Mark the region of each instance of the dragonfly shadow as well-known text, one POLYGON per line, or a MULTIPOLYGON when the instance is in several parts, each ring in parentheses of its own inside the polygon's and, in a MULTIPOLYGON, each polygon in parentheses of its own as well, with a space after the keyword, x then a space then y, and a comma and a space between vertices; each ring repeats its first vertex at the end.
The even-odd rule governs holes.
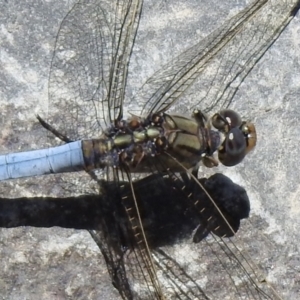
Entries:
MULTIPOLYGON (((211 232, 219 236, 232 236, 233 234, 227 226, 211 201, 200 187, 191 180, 187 178, 175 182, 168 177, 163 178, 152 175, 135 183, 134 188, 146 234, 152 247, 157 247, 172 244, 184 238, 193 238, 193 242, 199 242, 211 232), (195 207, 194 201, 199 201, 200 206, 195 207)), ((93 230, 106 230, 113 237, 120 239, 120 231, 124 241, 123 246, 129 246, 130 236, 130 226, 127 215, 123 208, 122 201, 115 192, 115 183, 106 183, 107 195, 83 195, 76 197, 62 198, 40 197, 8 199, 0 198, 0 227, 11 228, 20 226, 47 227, 57 226, 67 228, 93 230), (108 228, 101 228, 104 221, 108 228)), ((227 177, 221 174, 215 174, 208 179, 204 178, 198 180, 214 200, 222 213, 226 218, 235 232, 239 229, 241 219, 249 217, 250 206, 246 191, 227 177)), ((125 183, 125 189, 130 193, 129 187, 125 183)))

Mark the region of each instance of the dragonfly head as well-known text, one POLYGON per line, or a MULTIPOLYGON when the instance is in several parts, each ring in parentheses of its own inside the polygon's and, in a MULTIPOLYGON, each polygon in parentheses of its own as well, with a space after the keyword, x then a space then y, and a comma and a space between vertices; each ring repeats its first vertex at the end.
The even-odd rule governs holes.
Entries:
POLYGON ((255 127, 253 123, 242 121, 240 115, 234 111, 229 109, 220 111, 213 116, 211 120, 214 127, 224 135, 224 139, 219 147, 218 152, 218 156, 219 160, 223 165, 228 166, 233 166, 241 162, 247 154, 249 152, 255 147, 257 138, 256 133, 255 127))

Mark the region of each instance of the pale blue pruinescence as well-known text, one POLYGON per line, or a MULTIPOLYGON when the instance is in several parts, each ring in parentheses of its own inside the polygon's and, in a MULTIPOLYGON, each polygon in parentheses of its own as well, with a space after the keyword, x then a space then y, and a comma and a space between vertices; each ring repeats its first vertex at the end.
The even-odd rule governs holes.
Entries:
POLYGON ((75 141, 64 145, 55 147, 38 150, 0 155, 0 180, 4 180, 11 179, 57 173, 77 171, 84 170, 85 165, 81 145, 81 141, 75 141))

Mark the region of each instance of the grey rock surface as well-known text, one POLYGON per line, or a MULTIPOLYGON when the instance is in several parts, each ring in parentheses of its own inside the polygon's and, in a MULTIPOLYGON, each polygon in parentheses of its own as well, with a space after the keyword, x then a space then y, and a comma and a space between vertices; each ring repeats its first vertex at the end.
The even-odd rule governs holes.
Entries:
MULTIPOLYGON (((300 238, 299 163, 300 75, 300 33, 299 16, 296 16, 289 26, 254 68, 240 88, 231 107, 242 112, 244 116, 254 121, 257 127, 258 141, 256 149, 241 165, 231 169, 219 167, 215 171, 222 172, 247 189, 251 202, 253 219, 251 227, 264 242, 260 245, 259 240, 245 239, 255 254, 253 258, 267 273, 267 278, 285 299, 297 299, 300 294, 300 281, 299 242, 300 238)), ((48 145, 48 141, 34 116, 47 111, 47 85, 51 55, 58 26, 74 1, 7 1, 1 0, 0 5, 0 147, 1 153, 41 148, 48 145)), ((0 228, 0 285, 0 299, 118 299, 118 293, 112 287, 105 265, 98 248, 88 233, 84 230, 66 229, 57 227, 49 228, 21 227, 21 228, 0 228)), ((249 1, 217 1, 176 0, 172 1, 146 1, 129 76, 129 97, 155 71, 165 62, 171 59, 212 31, 246 5, 249 1)), ((4 182, 0 184, 1 197, 60 196, 64 193, 74 195, 81 193, 84 188, 79 188, 79 183, 89 181, 86 174, 69 175, 74 185, 74 190, 62 191, 59 185, 60 179, 56 176, 4 182)), ((183 101, 189 101, 187 94, 183 101)))

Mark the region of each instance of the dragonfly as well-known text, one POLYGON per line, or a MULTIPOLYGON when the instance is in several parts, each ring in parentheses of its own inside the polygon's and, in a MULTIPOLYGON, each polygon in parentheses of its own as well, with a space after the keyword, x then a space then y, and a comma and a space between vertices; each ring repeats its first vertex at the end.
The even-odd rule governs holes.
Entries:
MULTIPOLYGON (((193 167, 201 160, 208 166, 216 165, 216 161, 211 155, 220 146, 219 135, 211 133, 205 114, 195 109, 194 119, 180 117, 164 113, 173 107, 187 89, 205 73, 214 64, 218 65, 211 78, 205 76, 208 86, 203 85, 205 97, 196 104, 206 107, 208 111, 219 106, 227 106, 232 100, 239 86, 255 64, 295 15, 298 3, 286 3, 272 14, 264 14, 270 10, 270 1, 257 1, 227 22, 224 26, 180 55, 152 76, 128 105, 132 104, 136 100, 141 108, 139 114, 133 113, 129 122, 123 119, 123 111, 126 105, 125 92, 129 61, 137 32, 143 1, 121 1, 110 3, 103 1, 79 1, 67 15, 61 25, 56 42, 49 82, 50 115, 47 122, 40 118, 40 122, 56 136, 67 143, 62 149, 71 148, 74 141, 80 141, 88 136, 97 137, 103 135, 110 138, 105 142, 93 140, 92 144, 99 143, 100 158, 99 163, 87 168, 89 172, 102 167, 110 167, 113 171, 105 173, 107 177, 113 176, 114 183, 125 177, 132 183, 131 172, 155 172, 161 174, 166 171, 173 179, 174 173, 193 167), (211 142, 217 139, 216 146, 211 144, 204 150, 201 143, 197 150, 199 154, 187 163, 176 151, 164 151, 170 148, 172 136, 167 136, 167 142, 157 128, 175 131, 187 125, 189 127, 206 128, 202 136, 208 135, 211 142), (116 145, 129 145, 132 138, 147 143, 145 136, 154 136, 148 148, 137 148, 132 152, 122 150, 122 157, 115 153, 105 154, 116 145), (240 36, 249 36, 245 43, 232 52, 232 47, 238 43, 240 36), (153 142, 157 142, 156 147, 162 147, 163 152, 159 152, 160 157, 156 157, 156 149, 152 150, 153 142), (116 160, 122 158, 123 170, 116 160), (150 159, 143 165, 144 157, 148 155, 150 159), (121 175, 115 172, 118 168, 122 170, 121 175), (138 115, 146 115, 145 119, 141 119, 138 115), (128 133, 138 129, 133 135, 128 133), (82 22, 77 21, 82 18, 82 22)), ((140 257, 139 268, 146 264, 146 271, 143 278, 148 285, 148 291, 153 298, 164 298, 156 270, 154 260, 147 244, 147 239, 142 231, 135 234, 143 238, 136 240, 144 245, 135 249, 140 257)), ((231 120, 239 116, 231 117, 232 111, 222 110, 211 118, 213 124, 216 128, 219 121, 223 122, 227 128, 220 129, 225 134, 224 142, 230 140, 233 134, 231 130, 231 120)), ((238 120, 239 127, 248 131, 241 143, 248 146, 253 133, 253 125, 238 120)), ((8 161, 14 161, 18 155, 3 155, 3 169, 8 170, 8 161)), ((237 156, 232 155, 229 161, 222 158, 222 150, 219 159, 228 165, 236 164, 231 159, 237 156)), ((138 221, 130 227, 143 229, 142 220, 138 221)), ((243 148, 241 157, 236 158, 238 163, 249 152, 243 148)), ((14 177, 12 170, 4 174, 5 179, 14 177)), ((90 156, 85 156, 84 169, 87 165, 90 156)), ((59 171, 71 171, 63 165, 59 171)), ((89 153, 94 153, 88 146, 84 151, 89 153)), ((25 165, 20 171, 33 169, 25 165)), ((52 167, 45 172, 52 173, 56 169, 52 167)), ((128 298, 132 297, 127 291, 123 296, 128 298)), ((18 164, 12 162, 13 169, 17 169, 18 164)), ((134 215, 138 214, 139 209, 134 207, 134 215)), ((131 194, 136 195, 132 184, 131 194)), ((38 160, 32 159, 34 166, 38 160)), ((132 209, 124 204, 128 211, 132 209)), ((97 240, 97 233, 92 233, 97 240)), ((78 171, 78 165, 73 169, 78 171)), ((221 149, 227 148, 222 144, 221 149)), ((196 182, 195 175, 191 174, 196 182)))

